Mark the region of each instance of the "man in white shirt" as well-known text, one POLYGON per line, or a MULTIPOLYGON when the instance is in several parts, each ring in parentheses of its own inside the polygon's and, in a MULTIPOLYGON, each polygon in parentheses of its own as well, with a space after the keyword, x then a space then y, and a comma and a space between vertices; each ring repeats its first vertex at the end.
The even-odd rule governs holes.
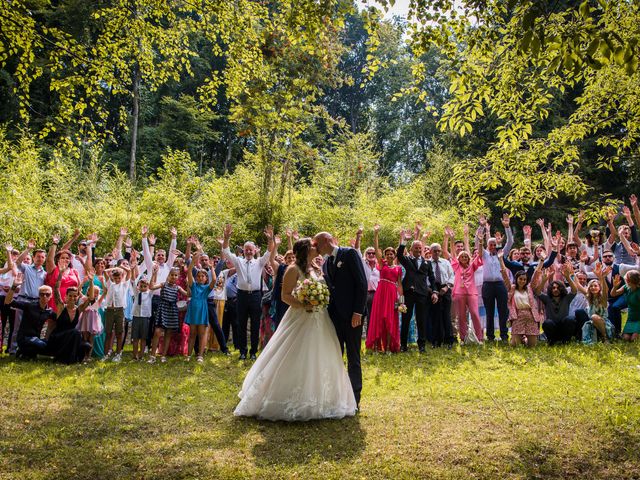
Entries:
POLYGON ((224 229, 222 251, 224 257, 230 260, 236 270, 237 276, 237 315, 239 331, 240 360, 247 359, 247 322, 250 317, 251 345, 250 358, 255 361, 258 348, 261 311, 262 287, 262 273, 269 260, 273 239, 273 228, 268 225, 264 232, 268 242, 268 247, 264 255, 256 259, 256 245, 252 242, 245 242, 243 249, 243 257, 236 256, 229 250, 229 242, 232 232, 232 226, 227 224, 224 229))
POLYGON ((430 246, 431 256, 431 262, 433 269, 435 281, 435 286, 434 291, 437 291, 439 299, 437 303, 431 305, 431 330, 430 334, 433 348, 446 344, 450 349, 455 341, 452 333, 450 316, 451 317, 452 292, 455 276, 451 265, 448 260, 441 258, 442 249, 440 244, 434 243, 430 246))

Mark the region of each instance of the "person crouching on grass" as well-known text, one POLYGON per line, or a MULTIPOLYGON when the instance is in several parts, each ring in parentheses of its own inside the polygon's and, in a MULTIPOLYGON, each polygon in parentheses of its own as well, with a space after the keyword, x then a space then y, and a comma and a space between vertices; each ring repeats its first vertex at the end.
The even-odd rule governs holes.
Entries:
POLYGON ((155 363, 156 359, 155 355, 157 350, 160 337, 164 335, 161 362, 166 363, 166 356, 173 333, 178 331, 179 327, 178 308, 178 292, 187 297, 189 293, 176 284, 179 274, 179 268, 172 268, 167 277, 167 281, 163 283, 151 285, 151 290, 160 289, 160 301, 156 326, 153 337, 150 356, 148 363, 155 363))
POLYGON ((622 280, 618 274, 614 278, 614 288, 611 294, 616 297, 624 293, 628 307, 628 314, 627 321, 622 332, 623 339, 632 342, 637 340, 640 334, 640 272, 637 270, 630 270, 624 275, 625 284, 622 284, 622 280))

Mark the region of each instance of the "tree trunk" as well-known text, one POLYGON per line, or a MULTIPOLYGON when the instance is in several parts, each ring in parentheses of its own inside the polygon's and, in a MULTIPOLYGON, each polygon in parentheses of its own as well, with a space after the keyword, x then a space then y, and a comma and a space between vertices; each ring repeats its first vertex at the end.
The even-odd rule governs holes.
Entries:
POLYGON ((223 167, 223 172, 227 174, 228 166, 228 165, 231 159, 234 140, 234 138, 233 133, 230 133, 229 136, 227 151, 226 156, 223 167))
POLYGON ((129 176, 132 181, 135 181, 136 173, 136 159, 137 141, 139 117, 140 89, 141 78, 140 77, 140 71, 138 67, 136 67, 134 75, 133 86, 133 108, 132 117, 131 140, 130 160, 129 167, 129 176))

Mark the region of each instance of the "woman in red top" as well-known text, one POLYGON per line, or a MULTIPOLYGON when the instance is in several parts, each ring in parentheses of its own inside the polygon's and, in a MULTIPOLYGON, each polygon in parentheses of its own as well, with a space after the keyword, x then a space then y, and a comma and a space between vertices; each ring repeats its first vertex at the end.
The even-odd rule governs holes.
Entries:
POLYGON ((400 340, 399 319, 396 304, 398 297, 402 295, 402 268, 394 264, 396 253, 394 248, 389 247, 384 250, 384 260, 378 245, 379 225, 374 225, 374 244, 380 272, 380 281, 372 302, 366 341, 366 348, 377 351, 400 352, 400 340))
MULTIPOLYGON (((46 267, 47 275, 45 280, 45 284, 51 286, 53 290, 59 278, 61 270, 63 272, 59 287, 61 298, 66 298, 66 290, 71 287, 79 288, 80 284, 80 279, 78 271, 71 267, 72 254, 70 250, 66 249, 66 244, 61 251, 57 251, 58 244, 60 240, 60 235, 53 235, 53 243, 49 249, 46 261, 46 267)), ((55 310, 57 305, 53 296, 49 299, 49 307, 55 310)))
POLYGON ((452 299, 459 322, 459 332, 463 344, 468 334, 467 317, 468 313, 470 314, 473 324, 476 336, 481 343, 483 340, 483 332, 479 314, 478 297, 478 293, 475 281, 475 271, 483 264, 482 260, 483 250, 482 242, 483 238, 479 236, 476 238, 477 244, 476 243, 477 252, 472 259, 468 249, 468 239, 465 243, 466 250, 461 251, 456 258, 450 255, 448 249, 449 239, 453 237, 453 230, 447 226, 444 233, 443 252, 443 258, 450 260, 455 275, 452 299))

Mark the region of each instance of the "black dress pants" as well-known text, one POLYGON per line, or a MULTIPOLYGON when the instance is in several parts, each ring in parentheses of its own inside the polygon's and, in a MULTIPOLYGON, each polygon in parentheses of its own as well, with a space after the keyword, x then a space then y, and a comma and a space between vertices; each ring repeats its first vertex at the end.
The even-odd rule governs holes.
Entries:
POLYGON ((238 290, 237 299, 237 320, 239 331, 239 348, 241 354, 247 354, 247 325, 250 318, 250 334, 251 348, 249 353, 253 355, 257 354, 259 341, 259 332, 261 313, 261 302, 262 296, 261 291, 246 292, 248 291, 238 290))

